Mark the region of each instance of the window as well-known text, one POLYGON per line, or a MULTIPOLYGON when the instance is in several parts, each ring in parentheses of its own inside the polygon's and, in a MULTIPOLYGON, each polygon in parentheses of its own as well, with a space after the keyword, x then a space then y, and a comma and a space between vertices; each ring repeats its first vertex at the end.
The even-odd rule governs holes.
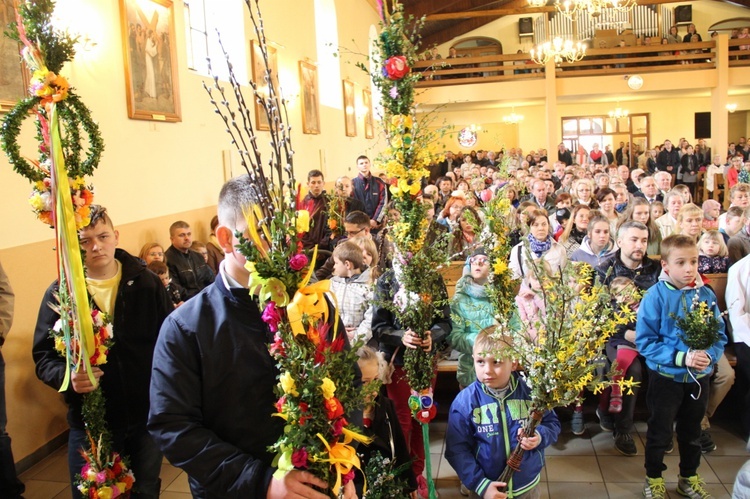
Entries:
POLYGON ((205 5, 204 0, 184 0, 184 9, 186 32, 187 65, 189 69, 203 73, 207 73, 205 62, 208 55, 208 38, 205 15, 205 5), (200 70, 205 68, 205 72, 200 70))
POLYGON ((248 38, 244 34, 244 2, 240 0, 184 0, 187 61, 188 68, 203 76, 210 76, 207 58, 211 61, 212 71, 223 80, 228 80, 228 72, 223 51, 219 43, 219 38, 231 61, 233 70, 239 81, 248 81, 246 55, 249 48, 248 38))

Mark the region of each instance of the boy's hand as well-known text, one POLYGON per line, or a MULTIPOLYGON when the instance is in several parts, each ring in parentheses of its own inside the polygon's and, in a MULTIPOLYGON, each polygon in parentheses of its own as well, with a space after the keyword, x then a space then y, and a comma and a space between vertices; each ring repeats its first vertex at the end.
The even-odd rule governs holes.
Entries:
POLYGON ((527 451, 531 450, 535 448, 540 444, 541 440, 540 436, 536 431, 532 437, 527 437, 523 436, 523 429, 519 427, 517 438, 519 439, 522 449, 527 451))
POLYGON ((505 488, 507 484, 503 482, 491 482, 487 488, 483 496, 484 499, 507 499, 507 493, 500 491, 499 488, 505 488))
POLYGON ((706 369, 710 364, 710 358, 705 351, 701 350, 693 350, 689 351, 686 357, 686 366, 692 368, 702 371, 706 369))
POLYGON ((327 488, 327 484, 307 471, 292 470, 285 474, 281 480, 272 477, 267 493, 267 499, 273 499, 283 497, 293 497, 317 499, 328 499, 328 495, 316 491, 309 485, 313 485, 323 489, 327 488))
POLYGON ((104 373, 99 367, 92 367, 92 373, 97 383, 96 385, 92 384, 86 372, 84 371, 71 373, 71 382, 73 389, 76 393, 83 394, 93 392, 98 386, 98 380, 104 373))
POLYGON ((432 345, 431 332, 426 330, 424 339, 420 340, 417 334, 412 331, 411 329, 407 329, 404 334, 402 339, 402 343, 408 348, 414 349, 421 348, 428 352, 431 350, 432 345))

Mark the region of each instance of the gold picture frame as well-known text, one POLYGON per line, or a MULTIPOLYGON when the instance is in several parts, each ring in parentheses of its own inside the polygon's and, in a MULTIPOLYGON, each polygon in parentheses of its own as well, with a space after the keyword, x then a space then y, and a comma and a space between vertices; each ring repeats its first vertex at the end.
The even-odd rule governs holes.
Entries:
POLYGON ((366 139, 370 139, 374 138, 374 121, 372 103, 372 97, 370 89, 363 89, 362 97, 363 101, 363 108, 365 113, 364 118, 364 133, 366 139))
POLYGON ((313 63, 309 61, 299 61, 299 71, 301 94, 302 128, 304 134, 321 134, 319 107, 319 97, 317 71, 317 66, 313 63))
POLYGON ((124 54, 128 116, 132 119, 172 122, 182 122, 181 113, 175 37, 174 8, 171 0, 120 0, 120 12, 124 54))
MULTIPOLYGON (((267 88, 266 73, 266 67, 260 45, 257 40, 250 40, 252 80, 263 95, 268 95, 263 89, 267 88)), ((268 66, 275 89, 279 91, 277 54, 276 48, 266 43, 268 59, 268 66)), ((255 98, 255 130, 266 131, 270 130, 270 126, 267 115, 261 104, 255 98)))
POLYGON ((2 35, 2 30, 9 24, 15 21, 15 0, 0 0, 0 113, 8 111, 14 107, 18 101, 28 96, 29 74, 21 59, 20 53, 21 47, 18 43, 2 35))
POLYGON ((345 123, 345 133, 347 137, 356 137, 357 133, 356 126, 356 113, 355 90, 355 83, 347 79, 342 80, 343 86, 344 111, 345 123))

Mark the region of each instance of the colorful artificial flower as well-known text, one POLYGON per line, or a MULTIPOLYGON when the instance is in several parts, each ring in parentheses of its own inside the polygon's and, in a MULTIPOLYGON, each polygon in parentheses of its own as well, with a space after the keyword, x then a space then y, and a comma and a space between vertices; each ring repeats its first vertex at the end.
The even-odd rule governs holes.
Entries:
POLYGON ((281 316, 275 302, 273 301, 269 301, 264 310, 261 316, 261 318, 269 327, 270 332, 275 333, 278 331, 278 325, 281 320, 281 316))
POLYGON ((328 419, 333 420, 340 417, 344 415, 344 410, 342 405, 336 397, 332 397, 324 400, 324 405, 328 419))
POLYGON ((400 80, 409 73, 410 69, 406 57, 399 55, 386 59, 384 69, 385 67, 386 76, 392 80, 400 80))
POLYGON ((308 453, 304 447, 300 449, 293 452, 291 457, 292 465, 296 468, 300 469, 304 469, 307 467, 308 453))
POLYGON ((325 399, 329 399, 333 397, 336 389, 334 382, 327 377, 324 377, 321 383, 321 390, 325 399))
POLYGON ((291 257, 289 261, 289 265, 292 270, 296 271, 300 271, 304 269, 307 265, 309 261, 308 257, 302 253, 298 253, 291 257))
POLYGON ((298 397, 299 393, 296 389, 296 384, 294 379, 289 371, 285 371, 279 378, 279 382, 285 394, 289 394, 298 397))

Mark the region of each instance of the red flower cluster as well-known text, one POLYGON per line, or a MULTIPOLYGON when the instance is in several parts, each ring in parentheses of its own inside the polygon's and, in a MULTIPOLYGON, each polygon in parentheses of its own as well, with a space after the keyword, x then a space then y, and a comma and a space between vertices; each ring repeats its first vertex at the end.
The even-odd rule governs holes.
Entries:
POLYGON ((325 400, 324 404, 326 411, 327 416, 330 420, 334 420, 344 415, 344 408, 336 397, 332 397, 325 400))
POLYGON ((387 77, 392 80, 400 80, 409 73, 410 69, 406 57, 398 55, 388 58, 385 62, 385 72, 387 77))

